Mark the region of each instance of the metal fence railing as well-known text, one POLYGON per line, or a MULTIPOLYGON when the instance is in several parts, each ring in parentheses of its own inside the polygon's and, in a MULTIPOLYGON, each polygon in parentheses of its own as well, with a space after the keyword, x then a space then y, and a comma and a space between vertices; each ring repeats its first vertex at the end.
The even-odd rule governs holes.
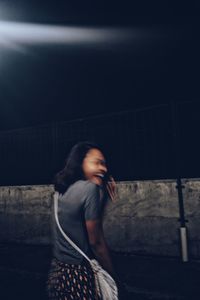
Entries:
POLYGON ((47 125, 6 131, 0 132, 0 163, 1 167, 0 180, 0 185, 36 184, 50 183, 54 174, 63 166, 64 159, 72 146, 79 141, 84 140, 91 140, 101 144, 105 151, 113 174, 117 180, 176 178, 178 173, 181 177, 199 177, 199 157, 200 149, 198 138, 200 123, 200 106, 198 101, 183 102, 159 105, 125 112, 121 112, 64 122, 59 122, 47 125))

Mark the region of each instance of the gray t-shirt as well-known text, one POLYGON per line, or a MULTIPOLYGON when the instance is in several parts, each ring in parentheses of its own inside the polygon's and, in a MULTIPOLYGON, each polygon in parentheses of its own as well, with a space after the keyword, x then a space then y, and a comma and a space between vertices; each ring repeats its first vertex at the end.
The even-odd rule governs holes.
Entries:
MULTIPOLYGON (((89 244, 87 232, 85 222, 87 220, 93 220, 100 219, 101 217, 105 196, 104 195, 103 188, 88 180, 79 180, 70 186, 64 194, 59 196, 58 205, 58 215, 59 221, 61 226, 64 231, 70 238, 85 254, 91 258, 93 257, 89 244)), ((54 242, 53 255, 59 260, 65 263, 72 264, 80 264, 83 259, 82 255, 77 252, 64 238, 57 227, 55 222, 55 218, 53 216, 53 234, 54 242)))

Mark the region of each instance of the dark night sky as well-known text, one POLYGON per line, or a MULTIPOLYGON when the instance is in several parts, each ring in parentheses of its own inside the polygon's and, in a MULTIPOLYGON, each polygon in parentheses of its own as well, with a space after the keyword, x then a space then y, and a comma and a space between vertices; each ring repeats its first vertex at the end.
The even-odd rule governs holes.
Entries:
MULTIPOLYGON (((27 23, 46 25, 68 26, 65 28, 88 28, 95 30, 105 29, 108 34, 112 29, 119 30, 113 41, 107 38, 100 43, 93 38, 88 42, 75 42, 71 41, 67 43, 43 43, 19 42, 16 38, 14 45, 3 40, 4 36, 0 36, 0 130, 14 128, 70 119, 108 112, 132 109, 138 107, 160 103, 165 103, 173 99, 179 101, 199 98, 199 28, 198 24, 199 4, 192 2, 189 7, 184 2, 176 3, 164 1, 141 1, 131 6, 128 2, 109 2, 109 5, 101 1, 95 1, 95 5, 89 2, 77 1, 16 1, 0 1, 0 21, 27 23)), ((0 35, 2 23, 0 22, 0 35)))

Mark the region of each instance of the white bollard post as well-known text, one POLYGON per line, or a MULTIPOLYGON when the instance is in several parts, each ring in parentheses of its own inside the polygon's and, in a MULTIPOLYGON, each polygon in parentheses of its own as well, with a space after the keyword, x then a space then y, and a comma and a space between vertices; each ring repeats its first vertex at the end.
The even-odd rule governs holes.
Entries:
POLYGON ((188 262, 188 251, 187 236, 187 228, 185 227, 180 227, 180 234, 181 244, 182 260, 184 262, 188 262))

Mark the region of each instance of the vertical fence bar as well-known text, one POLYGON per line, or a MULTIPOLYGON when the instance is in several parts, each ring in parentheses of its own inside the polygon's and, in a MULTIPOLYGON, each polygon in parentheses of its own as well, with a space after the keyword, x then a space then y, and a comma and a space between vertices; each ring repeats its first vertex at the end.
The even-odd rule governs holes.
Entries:
POLYGON ((179 117, 178 113, 177 104, 172 99, 171 103, 172 115, 172 122, 173 138, 174 146, 175 162, 175 166, 176 180, 177 184, 176 186, 178 194, 179 210, 180 219, 179 217, 180 227, 180 232, 181 250, 182 260, 183 262, 187 262, 189 260, 188 255, 188 246, 187 231, 185 215, 184 206, 183 194, 182 190, 184 187, 182 184, 180 170, 181 163, 180 156, 181 158, 180 140, 180 136, 179 129, 180 131, 179 117))
POLYGON ((51 130, 52 144, 52 155, 51 168, 52 174, 54 174, 56 170, 57 160, 58 150, 57 152, 58 148, 58 124, 55 122, 53 122, 51 126, 51 130))

